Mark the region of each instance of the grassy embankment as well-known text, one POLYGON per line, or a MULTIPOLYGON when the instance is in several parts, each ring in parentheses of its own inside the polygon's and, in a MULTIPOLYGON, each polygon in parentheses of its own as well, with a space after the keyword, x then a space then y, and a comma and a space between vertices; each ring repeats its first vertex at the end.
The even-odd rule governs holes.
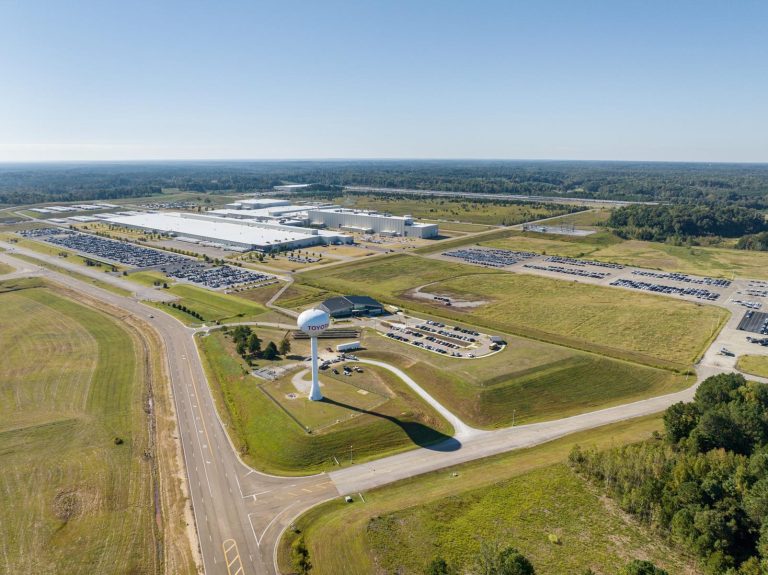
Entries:
POLYGON ((130 296, 133 292, 107 282, 46 261, 37 258, 16 253, 13 257, 26 261, 29 263, 40 266, 55 272, 60 273, 81 281, 122 296, 130 296))
POLYGON ((14 271, 14 268, 4 263, 0 263, 0 275, 3 275, 11 273, 14 271))
POLYGON ((745 355, 739 357, 737 363, 737 368, 741 371, 750 374, 762 377, 768 377, 768 356, 760 355, 745 355))
POLYGON ((727 319, 728 312, 721 308, 658 296, 524 274, 514 274, 463 264, 399 254, 371 261, 337 266, 326 270, 314 270, 300 275, 300 281, 312 287, 340 293, 365 293, 388 303, 505 333, 524 336, 629 361, 666 368, 685 370, 694 362, 722 323, 727 319), (412 290, 423 286, 426 292, 447 295, 475 302, 478 306, 470 308, 447 307, 429 300, 414 298, 412 290))
POLYGON ((36 279, 0 283, 0 347, 5 351, 0 367, 0 536, 3 542, 0 557, 0 571, 10 573, 36 572, 85 573, 113 571, 118 564, 123 572, 147 573, 160 571, 154 547, 159 536, 153 512, 150 462, 142 456, 149 445, 143 402, 145 389, 143 356, 131 334, 113 319, 62 296, 36 279), (115 445, 116 436, 124 443, 115 445))
MULTIPOLYGON (((653 415, 576 434, 529 449, 519 450, 409 479, 365 493, 365 504, 356 497, 352 506, 336 499, 312 509, 295 522, 307 541, 315 575, 343 573, 351 575, 386 572, 420 575, 428 562, 436 555, 442 555, 454 563, 461 563, 477 549, 483 540, 514 545, 530 558, 538 572, 554 575, 570 575, 591 568, 600 573, 614 573, 617 567, 633 557, 647 558, 675 573, 698 573, 691 560, 665 544, 599 496, 562 464, 574 444, 604 448, 645 439, 662 426, 659 418, 653 415), (560 543, 549 542, 549 534, 558 536, 560 543)), ((288 549, 296 534, 288 531, 281 542, 278 557, 284 572, 289 572, 288 549)))
MULTIPOLYGON (((198 343, 215 400, 233 440, 247 463, 259 469, 272 473, 301 474, 331 469, 335 466, 334 456, 343 465, 348 465, 351 445, 355 463, 413 448, 416 444, 425 444, 443 439, 452 432, 451 427, 399 380, 386 371, 366 368, 367 377, 360 380, 376 379, 376 387, 389 389, 389 399, 364 414, 348 406, 350 398, 328 393, 330 399, 348 405, 329 412, 331 417, 349 417, 352 413, 356 416, 315 433, 306 433, 301 424, 315 425, 317 413, 304 415, 308 408, 313 408, 304 397, 294 398, 293 418, 260 388, 263 381, 245 373, 244 362, 235 354, 231 341, 218 331, 208 336, 199 338, 198 343)), ((295 390, 289 383, 291 375, 284 381, 266 384, 273 396, 295 390)), ((274 339, 268 330, 257 328, 257 332, 263 340, 274 339)), ((262 362, 267 367, 271 362, 262 362)))
MULTIPOLYGON (((203 322, 221 322, 219 323, 252 321, 267 310, 263 306, 247 299, 186 284, 175 284, 165 291, 178 297, 177 304, 182 305, 200 314, 203 322)), ((201 324, 200 320, 183 311, 173 308, 169 304, 157 303, 150 303, 154 306, 172 315, 184 323, 190 325, 201 324)))

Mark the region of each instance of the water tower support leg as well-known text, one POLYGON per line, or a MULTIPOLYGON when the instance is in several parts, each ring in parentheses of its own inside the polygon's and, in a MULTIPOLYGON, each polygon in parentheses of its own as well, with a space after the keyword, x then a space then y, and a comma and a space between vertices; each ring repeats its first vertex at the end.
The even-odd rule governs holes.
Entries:
POLYGON ((317 337, 312 337, 311 340, 312 374, 312 384, 311 388, 310 399, 314 401, 319 401, 324 398, 320 389, 318 367, 318 341, 317 337))

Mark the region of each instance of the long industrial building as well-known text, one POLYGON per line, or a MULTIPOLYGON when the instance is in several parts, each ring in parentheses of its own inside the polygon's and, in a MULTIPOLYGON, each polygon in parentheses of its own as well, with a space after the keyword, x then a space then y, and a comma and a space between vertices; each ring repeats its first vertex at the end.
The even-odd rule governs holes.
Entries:
POLYGON ((341 233, 270 222, 261 222, 253 220, 226 218, 204 214, 165 212, 111 217, 105 221, 109 223, 150 232, 166 234, 179 240, 200 243, 208 243, 239 251, 260 250, 258 251, 289 250, 310 247, 319 245, 353 243, 352 237, 341 233))
POLYGON ((394 236, 421 238, 432 238, 438 236, 438 225, 415 222, 411 216, 395 216, 373 212, 336 207, 322 208, 307 210, 309 226, 319 226, 349 231, 394 236))

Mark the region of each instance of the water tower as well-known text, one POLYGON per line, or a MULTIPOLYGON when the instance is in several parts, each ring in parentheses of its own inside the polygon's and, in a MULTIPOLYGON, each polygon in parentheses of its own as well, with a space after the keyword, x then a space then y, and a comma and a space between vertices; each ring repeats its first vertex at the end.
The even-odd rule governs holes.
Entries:
POLYGON ((323 399, 319 384, 318 365, 318 342, 317 337, 329 327, 330 317, 327 312, 319 309, 310 309, 301 313, 298 318, 297 323, 299 329, 310 337, 311 343, 312 377, 312 384, 309 399, 315 401, 319 401, 323 399))

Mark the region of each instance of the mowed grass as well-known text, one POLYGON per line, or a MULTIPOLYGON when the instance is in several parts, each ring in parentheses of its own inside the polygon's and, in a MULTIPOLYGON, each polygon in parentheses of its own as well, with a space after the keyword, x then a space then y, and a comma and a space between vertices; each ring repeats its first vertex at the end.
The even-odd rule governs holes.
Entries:
POLYGON ((156 538, 149 462, 142 455, 149 446, 142 400, 144 374, 140 356, 129 333, 109 317, 63 297, 36 281, 27 280, 0 288, 0 346, 4 353, 0 368, 0 558, 0 573, 150 573, 160 571, 155 556, 156 538), (125 443, 116 446, 113 438, 120 437, 125 443))
POLYGON ((504 332, 538 339, 650 365, 683 370, 696 360, 728 315, 724 309, 664 297, 530 275, 487 270, 471 265, 398 254, 368 262, 339 266, 326 270, 314 270, 301 275, 301 281, 313 287, 341 293, 363 293, 407 308, 504 332), (426 285, 426 291, 482 303, 474 308, 448 307, 412 296, 411 290, 426 285))
POLYGON ((0 275, 3 275, 8 274, 14 271, 14 268, 4 263, 0 262, 0 275))
POLYGON ((15 253, 13 257, 20 259, 70 277, 122 296, 130 296, 132 292, 102 280, 72 270, 37 258, 15 253))
POLYGON ((371 330, 365 332, 361 343, 367 348, 358 355, 388 362, 401 368, 444 405, 468 424, 481 428, 494 428, 559 418, 677 391, 693 383, 690 378, 667 370, 643 366, 514 336, 507 336, 508 346, 504 351, 485 358, 470 360, 445 357, 388 339, 371 330))
MULTIPOLYGON (((240 297, 186 284, 175 284, 166 291, 179 297, 177 304, 182 305, 200 314, 205 322, 218 322, 222 323, 251 321, 266 311, 265 307, 253 301, 240 297)), ((199 324, 200 320, 180 310, 172 308, 169 304, 151 303, 156 307, 165 311, 187 324, 199 324)))
POLYGON ((375 195, 348 194, 333 201, 361 209, 370 209, 400 215, 411 215, 418 219, 445 219, 471 223, 493 225, 511 225, 567 213, 569 208, 556 204, 537 204, 529 202, 513 203, 500 201, 495 203, 487 202, 477 202, 470 199, 460 199, 420 197, 416 198, 406 197, 389 198, 375 195))
MULTIPOLYGON (((569 575, 591 568, 600 573, 612 573, 632 557, 646 557, 676 573, 697 573, 688 559, 658 540, 645 528, 634 523, 600 498, 562 465, 574 444, 607 448, 648 438, 652 432, 663 427, 659 417, 650 416, 582 432, 532 448, 512 452, 419 476, 364 493, 365 505, 355 496, 355 503, 348 504, 337 498, 310 510, 295 522, 309 546, 314 575, 387 573, 422 574, 426 565, 437 553, 456 561, 466 557, 485 539, 516 546, 533 561, 538 573, 569 575), (548 542, 549 533, 560 536, 561 546, 548 542)), ((289 545, 297 535, 288 531, 281 542, 278 557, 284 572, 288 572, 289 545)))
POLYGON ((768 356, 762 355, 743 355, 738 358, 737 365, 737 369, 746 373, 768 378, 768 356))
POLYGON ((633 240, 622 240, 607 230, 585 237, 573 237, 515 231, 504 238, 493 238, 482 242, 483 245, 514 250, 525 250, 572 257, 586 257, 597 260, 641 267, 699 275, 725 277, 768 278, 768 253, 715 247, 677 246, 662 243, 633 240))
MULTIPOLYGON (((256 468, 267 472, 290 474, 301 474, 332 469, 336 464, 334 457, 343 465, 348 465, 351 444, 354 463, 402 451, 444 439, 453 431, 447 423, 394 376, 383 370, 377 373, 377 379, 386 383, 392 394, 392 399, 374 409, 373 413, 360 415, 355 410, 347 409, 346 413, 360 416, 345 421, 317 433, 309 434, 260 388, 261 380, 245 372, 243 362, 233 351, 231 342, 218 331, 208 336, 199 338, 198 343, 213 394, 231 437, 246 462, 256 468)), ((311 409, 312 405, 306 401, 300 409, 311 409)))

